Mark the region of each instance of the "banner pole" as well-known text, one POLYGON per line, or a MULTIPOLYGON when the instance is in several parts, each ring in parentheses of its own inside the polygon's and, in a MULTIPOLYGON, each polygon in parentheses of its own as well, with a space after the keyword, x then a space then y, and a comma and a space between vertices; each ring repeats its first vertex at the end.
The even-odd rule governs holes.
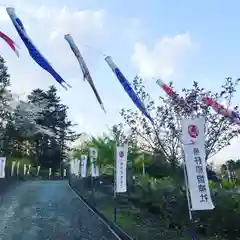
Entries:
POLYGON ((196 236, 193 228, 193 218, 191 202, 189 191, 188 174, 187 174, 185 158, 183 149, 182 148, 182 153, 184 164, 184 175, 185 183, 186 193, 188 205, 189 218, 190 228, 190 232, 192 239, 192 240, 196 240, 196 236))
MULTIPOLYGON (((91 153, 92 149, 89 149, 89 153, 90 165, 91 181, 92 189, 92 195, 94 208, 96 206, 95 193, 95 177, 93 175, 93 170, 95 173, 95 169, 93 169, 92 163, 93 165, 92 152, 91 153)), ((96 162, 96 159, 95 160, 96 162)))
POLYGON ((95 196, 95 191, 94 178, 95 177, 91 176, 92 187, 92 191, 93 203, 94 207, 96 205, 95 196))
POLYGON ((114 221, 115 223, 117 219, 117 215, 116 202, 117 198, 116 187, 116 170, 117 162, 116 164, 117 158, 117 140, 116 143, 114 154, 114 221))
POLYGON ((18 161, 17 163, 17 182, 19 182, 19 167, 20 163, 18 161))
MULTIPOLYGON (((181 141, 181 137, 179 135, 179 139, 180 143, 182 142, 181 146, 183 162, 184 177, 186 192, 187 201, 188 205, 189 220, 190 228, 190 233, 192 240, 196 240, 196 235, 193 228, 193 221, 192 206, 190 197, 189 184, 187 171, 186 166, 185 155, 184 151, 183 146, 184 143, 181 141)), ((178 116, 179 126, 182 132, 182 130, 181 120, 180 116, 178 116)))

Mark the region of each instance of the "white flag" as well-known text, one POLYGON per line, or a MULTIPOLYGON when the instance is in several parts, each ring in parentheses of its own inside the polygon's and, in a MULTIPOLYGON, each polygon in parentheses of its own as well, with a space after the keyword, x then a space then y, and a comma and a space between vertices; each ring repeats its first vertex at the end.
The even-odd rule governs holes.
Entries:
POLYGON ((74 159, 72 163, 73 171, 73 173, 76 177, 78 174, 78 162, 79 164, 78 159, 74 159))
POLYGON ((18 160, 17 165, 17 177, 19 175, 19 171, 20 163, 18 160))
POLYGON ((87 155, 81 155, 81 177, 84 178, 87 176, 87 155))
POLYGON ((16 162, 14 160, 12 163, 11 174, 12 177, 14 175, 14 171, 16 162))
POLYGON ((73 174, 76 175, 76 160, 74 159, 72 160, 73 174))
POLYGON ((53 175, 52 174, 52 168, 49 168, 49 176, 53 175))
POLYGON ((67 172, 65 168, 63 173, 64 177, 66 177, 66 174, 67 172))
POLYGON ((116 174, 116 179, 115 177, 116 182, 115 191, 119 193, 126 192, 127 190, 127 180, 126 175, 127 163, 128 145, 124 145, 123 147, 116 147, 116 174))
POLYGON ((28 169, 27 175, 28 173, 28 176, 31 172, 31 164, 29 164, 28 169))
POLYGON ((5 169, 6 161, 6 157, 0 157, 0 178, 5 178, 5 169))
POLYGON ((74 171, 75 177, 77 174, 77 161, 78 160, 74 159, 74 171))
POLYGON ((95 167, 95 171, 96 177, 99 177, 100 173, 99 166, 96 165, 95 167))
POLYGON ((73 161, 72 159, 69 163, 70 167, 70 173, 73 174, 73 161))
POLYGON ((80 160, 79 159, 75 159, 75 175, 79 177, 80 165, 79 167, 80 164, 80 160))
POLYGON ((182 136, 183 148, 185 156, 185 161, 188 178, 188 185, 190 194, 191 202, 191 210, 209 210, 214 209, 214 205, 213 205, 209 188, 206 168, 205 153, 205 140, 204 133, 205 119, 203 117, 195 119, 182 119, 182 136))
POLYGON ((91 167, 91 175, 92 177, 96 177, 98 176, 97 163, 96 163, 98 155, 98 152, 96 148, 89 148, 89 152, 91 167))
POLYGON ((24 175, 26 175, 26 173, 27 169, 26 164, 24 164, 24 175))
POLYGON ((75 162, 74 158, 71 162, 72 173, 74 176, 75 172, 75 162))
POLYGON ((40 168, 40 166, 38 166, 37 169, 37 176, 39 176, 40 168))

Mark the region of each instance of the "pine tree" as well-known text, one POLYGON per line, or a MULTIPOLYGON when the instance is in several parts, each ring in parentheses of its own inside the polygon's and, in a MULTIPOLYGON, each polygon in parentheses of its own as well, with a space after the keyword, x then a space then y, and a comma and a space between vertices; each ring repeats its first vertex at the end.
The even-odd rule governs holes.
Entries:
POLYGON ((0 54, 0 139, 0 153, 1 155, 5 153, 8 147, 5 140, 6 134, 6 127, 8 120, 9 116, 8 105, 9 100, 6 96, 6 94, 10 85, 10 76, 8 73, 8 69, 6 65, 5 66, 6 63, 2 56, 0 54))
POLYGON ((69 141, 73 141, 78 137, 71 129, 73 125, 72 122, 68 120, 67 111, 68 107, 61 103, 61 99, 57 94, 57 90, 53 85, 46 91, 39 89, 32 91, 28 98, 30 102, 38 105, 46 105, 42 113, 40 118, 37 119, 37 123, 43 127, 47 128, 51 130, 53 134, 51 135, 45 134, 40 132, 34 137, 35 149, 35 156, 38 160, 38 161, 42 166, 49 167, 56 169, 60 166, 60 162, 64 159, 66 155, 66 151, 68 150, 68 145, 69 141))

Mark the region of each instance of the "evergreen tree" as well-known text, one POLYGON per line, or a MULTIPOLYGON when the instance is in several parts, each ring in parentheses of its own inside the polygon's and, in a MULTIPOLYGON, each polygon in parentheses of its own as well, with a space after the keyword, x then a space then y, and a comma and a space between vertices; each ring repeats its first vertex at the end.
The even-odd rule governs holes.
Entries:
POLYGON ((72 130, 73 124, 68 118, 67 112, 68 108, 67 106, 61 103, 61 100, 57 93, 57 89, 53 86, 50 86, 48 90, 36 89, 29 94, 27 102, 21 101, 17 101, 17 105, 13 108, 11 106, 13 98, 9 89, 10 85, 10 78, 7 67, 3 58, 0 55, 0 138, 0 155, 13 156, 18 158, 27 157, 31 158, 33 164, 39 164, 43 167, 51 167, 56 170, 60 165, 61 161, 65 158, 71 142, 77 139, 80 136, 72 130))
POLYGON ((39 89, 34 90, 28 97, 29 101, 40 106, 45 104, 45 107, 41 115, 37 120, 37 123, 43 127, 48 128, 52 131, 51 135, 40 132, 34 137, 35 147, 35 157, 42 166, 49 167, 56 169, 60 166, 60 163, 64 158, 68 149, 68 143, 75 140, 78 136, 71 129, 73 125, 71 121, 68 120, 67 111, 67 106, 61 103, 60 97, 57 94, 57 90, 53 85, 46 91, 39 89))
POLYGON ((0 144, 0 154, 2 155, 5 153, 4 148, 8 148, 8 146, 4 143, 6 143, 5 139, 6 135, 6 127, 9 116, 8 105, 9 100, 6 94, 9 90, 8 89, 10 85, 10 76, 8 73, 8 69, 6 65, 5 66, 6 63, 2 56, 0 54, 0 139, 1 137, 0 144))

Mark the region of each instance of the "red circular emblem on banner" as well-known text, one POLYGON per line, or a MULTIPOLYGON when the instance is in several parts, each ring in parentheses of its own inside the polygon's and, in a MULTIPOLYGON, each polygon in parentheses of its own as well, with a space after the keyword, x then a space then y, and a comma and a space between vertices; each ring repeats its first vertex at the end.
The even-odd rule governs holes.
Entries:
POLYGON ((188 134, 193 138, 195 138, 199 135, 199 131, 196 125, 189 125, 188 128, 188 134))
POLYGON ((119 154, 119 155, 121 158, 124 157, 124 151, 120 151, 119 154))

